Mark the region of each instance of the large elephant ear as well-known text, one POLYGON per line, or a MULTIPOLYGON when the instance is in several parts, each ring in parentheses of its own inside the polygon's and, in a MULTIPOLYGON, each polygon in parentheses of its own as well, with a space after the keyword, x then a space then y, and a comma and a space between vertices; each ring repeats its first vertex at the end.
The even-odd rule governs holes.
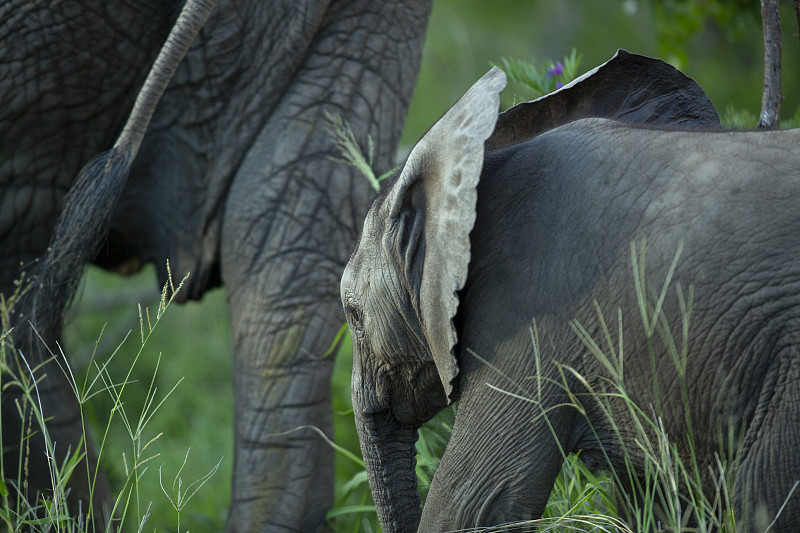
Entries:
POLYGON ((486 147, 496 149, 526 141, 547 131, 575 120, 592 117, 608 118, 632 124, 689 128, 716 129, 721 127, 719 116, 713 104, 697 83, 670 65, 660 60, 618 50, 612 59, 554 92, 532 101, 521 103, 503 112, 498 119, 497 126, 486 147))
POLYGON ((459 371, 453 348, 458 339, 452 322, 458 307, 457 292, 465 285, 470 259, 470 235, 476 215, 477 187, 482 169, 485 143, 495 127, 500 104, 499 95, 506 84, 506 75, 495 66, 471 87, 467 92, 424 136, 412 150, 398 179, 389 191, 382 207, 388 220, 402 225, 401 232, 409 238, 401 239, 410 248, 402 254, 406 262, 405 271, 416 273, 419 290, 418 312, 422 328, 433 357, 446 395, 450 400, 453 390, 452 382, 459 371))

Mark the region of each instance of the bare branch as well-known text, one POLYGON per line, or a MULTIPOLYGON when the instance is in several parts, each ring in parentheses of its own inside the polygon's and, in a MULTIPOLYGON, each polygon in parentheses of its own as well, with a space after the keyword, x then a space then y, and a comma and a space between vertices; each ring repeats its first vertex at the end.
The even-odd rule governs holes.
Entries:
POLYGON ((798 24, 798 31, 800 31, 800 0, 794 0, 795 11, 798 24))
POLYGON ((762 19, 764 39, 764 87, 762 97, 762 106, 760 118, 758 125, 759 129, 779 129, 780 110, 782 98, 781 81, 781 49, 780 22, 778 0, 761 0, 762 19))

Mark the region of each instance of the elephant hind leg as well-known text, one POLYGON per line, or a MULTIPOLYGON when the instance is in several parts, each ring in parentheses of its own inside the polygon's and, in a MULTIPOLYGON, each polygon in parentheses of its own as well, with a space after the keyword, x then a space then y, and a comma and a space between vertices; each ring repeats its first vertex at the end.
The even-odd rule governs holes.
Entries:
POLYGON ((800 351, 795 347, 783 353, 772 367, 760 395, 756 412, 743 441, 738 475, 736 480, 734 508, 738 524, 745 525, 746 529, 764 531, 775 519, 774 531, 792 531, 800 521, 800 351))

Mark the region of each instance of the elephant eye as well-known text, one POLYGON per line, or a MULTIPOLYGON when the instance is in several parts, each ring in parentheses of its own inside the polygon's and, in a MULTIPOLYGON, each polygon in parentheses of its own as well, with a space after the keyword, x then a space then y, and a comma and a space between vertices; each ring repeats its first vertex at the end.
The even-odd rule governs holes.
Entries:
POLYGON ((351 321, 353 328, 354 333, 359 336, 359 337, 363 335, 362 315, 358 308, 354 306, 347 306, 346 312, 350 315, 351 321))

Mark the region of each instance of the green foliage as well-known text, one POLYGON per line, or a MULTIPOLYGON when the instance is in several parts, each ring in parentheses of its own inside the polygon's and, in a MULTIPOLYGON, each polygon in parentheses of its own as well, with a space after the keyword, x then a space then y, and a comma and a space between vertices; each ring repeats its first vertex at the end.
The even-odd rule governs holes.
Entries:
MULTIPOLYGON (((479 0, 438 0, 434 3, 419 80, 403 142, 410 147, 430 125, 433 118, 439 116, 493 63, 499 63, 499 57, 538 58, 557 58, 574 48, 582 54, 585 71, 608 60, 618 48, 668 61, 699 83, 720 111, 729 106, 759 115, 763 79, 763 51, 758 1, 749 0, 563 0, 552 2, 513 1, 501 4, 479 0)), ((793 75, 792 65, 800 64, 800 47, 797 40, 797 22, 792 4, 781 2, 781 15, 783 32, 784 100, 782 117, 791 116, 800 104, 800 77, 793 75)), ((503 99, 504 105, 512 104, 510 90, 508 97, 503 99)))
POLYGON ((335 147, 339 150, 341 159, 361 172, 367 179, 375 191, 379 190, 381 181, 391 175, 395 168, 379 176, 375 175, 373 168, 373 142, 371 136, 367 135, 367 147, 366 154, 362 151, 349 124, 338 115, 326 112, 326 118, 328 122, 327 128, 333 139, 335 147))
POLYGON ((420 493, 422 502, 424 503, 437 467, 442 456, 450 436, 455 415, 454 407, 450 407, 439 413, 419 430, 419 438, 417 443, 416 470, 418 481, 418 489, 420 493))
POLYGON ((542 519, 547 520, 561 520, 572 517, 605 516, 617 516, 613 478, 606 472, 598 472, 587 467, 579 458, 579 454, 570 454, 564 461, 561 472, 556 481, 542 519))
POLYGON ((731 106, 727 106, 721 115, 720 118, 723 125, 727 128, 738 130, 751 130, 756 128, 758 124, 758 116, 746 109, 736 109, 731 106))
POLYGON ((190 448, 188 448, 184 460, 174 478, 169 491, 164 486, 162 478, 162 474, 163 464, 159 469, 159 483, 163 492, 172 506, 176 513, 176 531, 180 533, 181 521, 181 511, 185 508, 187 504, 197 493, 216 473, 221 463, 222 458, 212 467, 210 471, 188 485, 184 489, 181 474, 186 466, 188 460, 190 448))
POLYGON ((793 115, 789 119, 781 120, 780 125, 780 129, 787 129, 796 128, 800 127, 800 107, 798 107, 793 115))
POLYGON ((544 64, 537 65, 534 60, 527 61, 515 58, 502 57, 500 66, 506 73, 509 80, 518 84, 522 89, 522 100, 532 100, 551 92, 576 78, 581 58, 573 47, 570 55, 564 57, 561 61, 550 61, 544 64))
MULTIPOLYGON (((758 125, 759 118, 757 114, 751 112, 746 109, 737 109, 729 105, 721 114, 721 121, 724 127, 736 130, 755 130, 758 125)), ((794 114, 780 121, 780 129, 784 130, 796 128, 800 127, 800 106, 794 114)))
POLYGON ((754 24, 760 24, 760 8, 758 2, 746 0, 651 0, 660 56, 680 69, 685 69, 690 60, 689 53, 689 41, 703 31, 708 22, 714 22, 718 28, 722 28, 726 39, 730 41, 740 38, 754 24))

